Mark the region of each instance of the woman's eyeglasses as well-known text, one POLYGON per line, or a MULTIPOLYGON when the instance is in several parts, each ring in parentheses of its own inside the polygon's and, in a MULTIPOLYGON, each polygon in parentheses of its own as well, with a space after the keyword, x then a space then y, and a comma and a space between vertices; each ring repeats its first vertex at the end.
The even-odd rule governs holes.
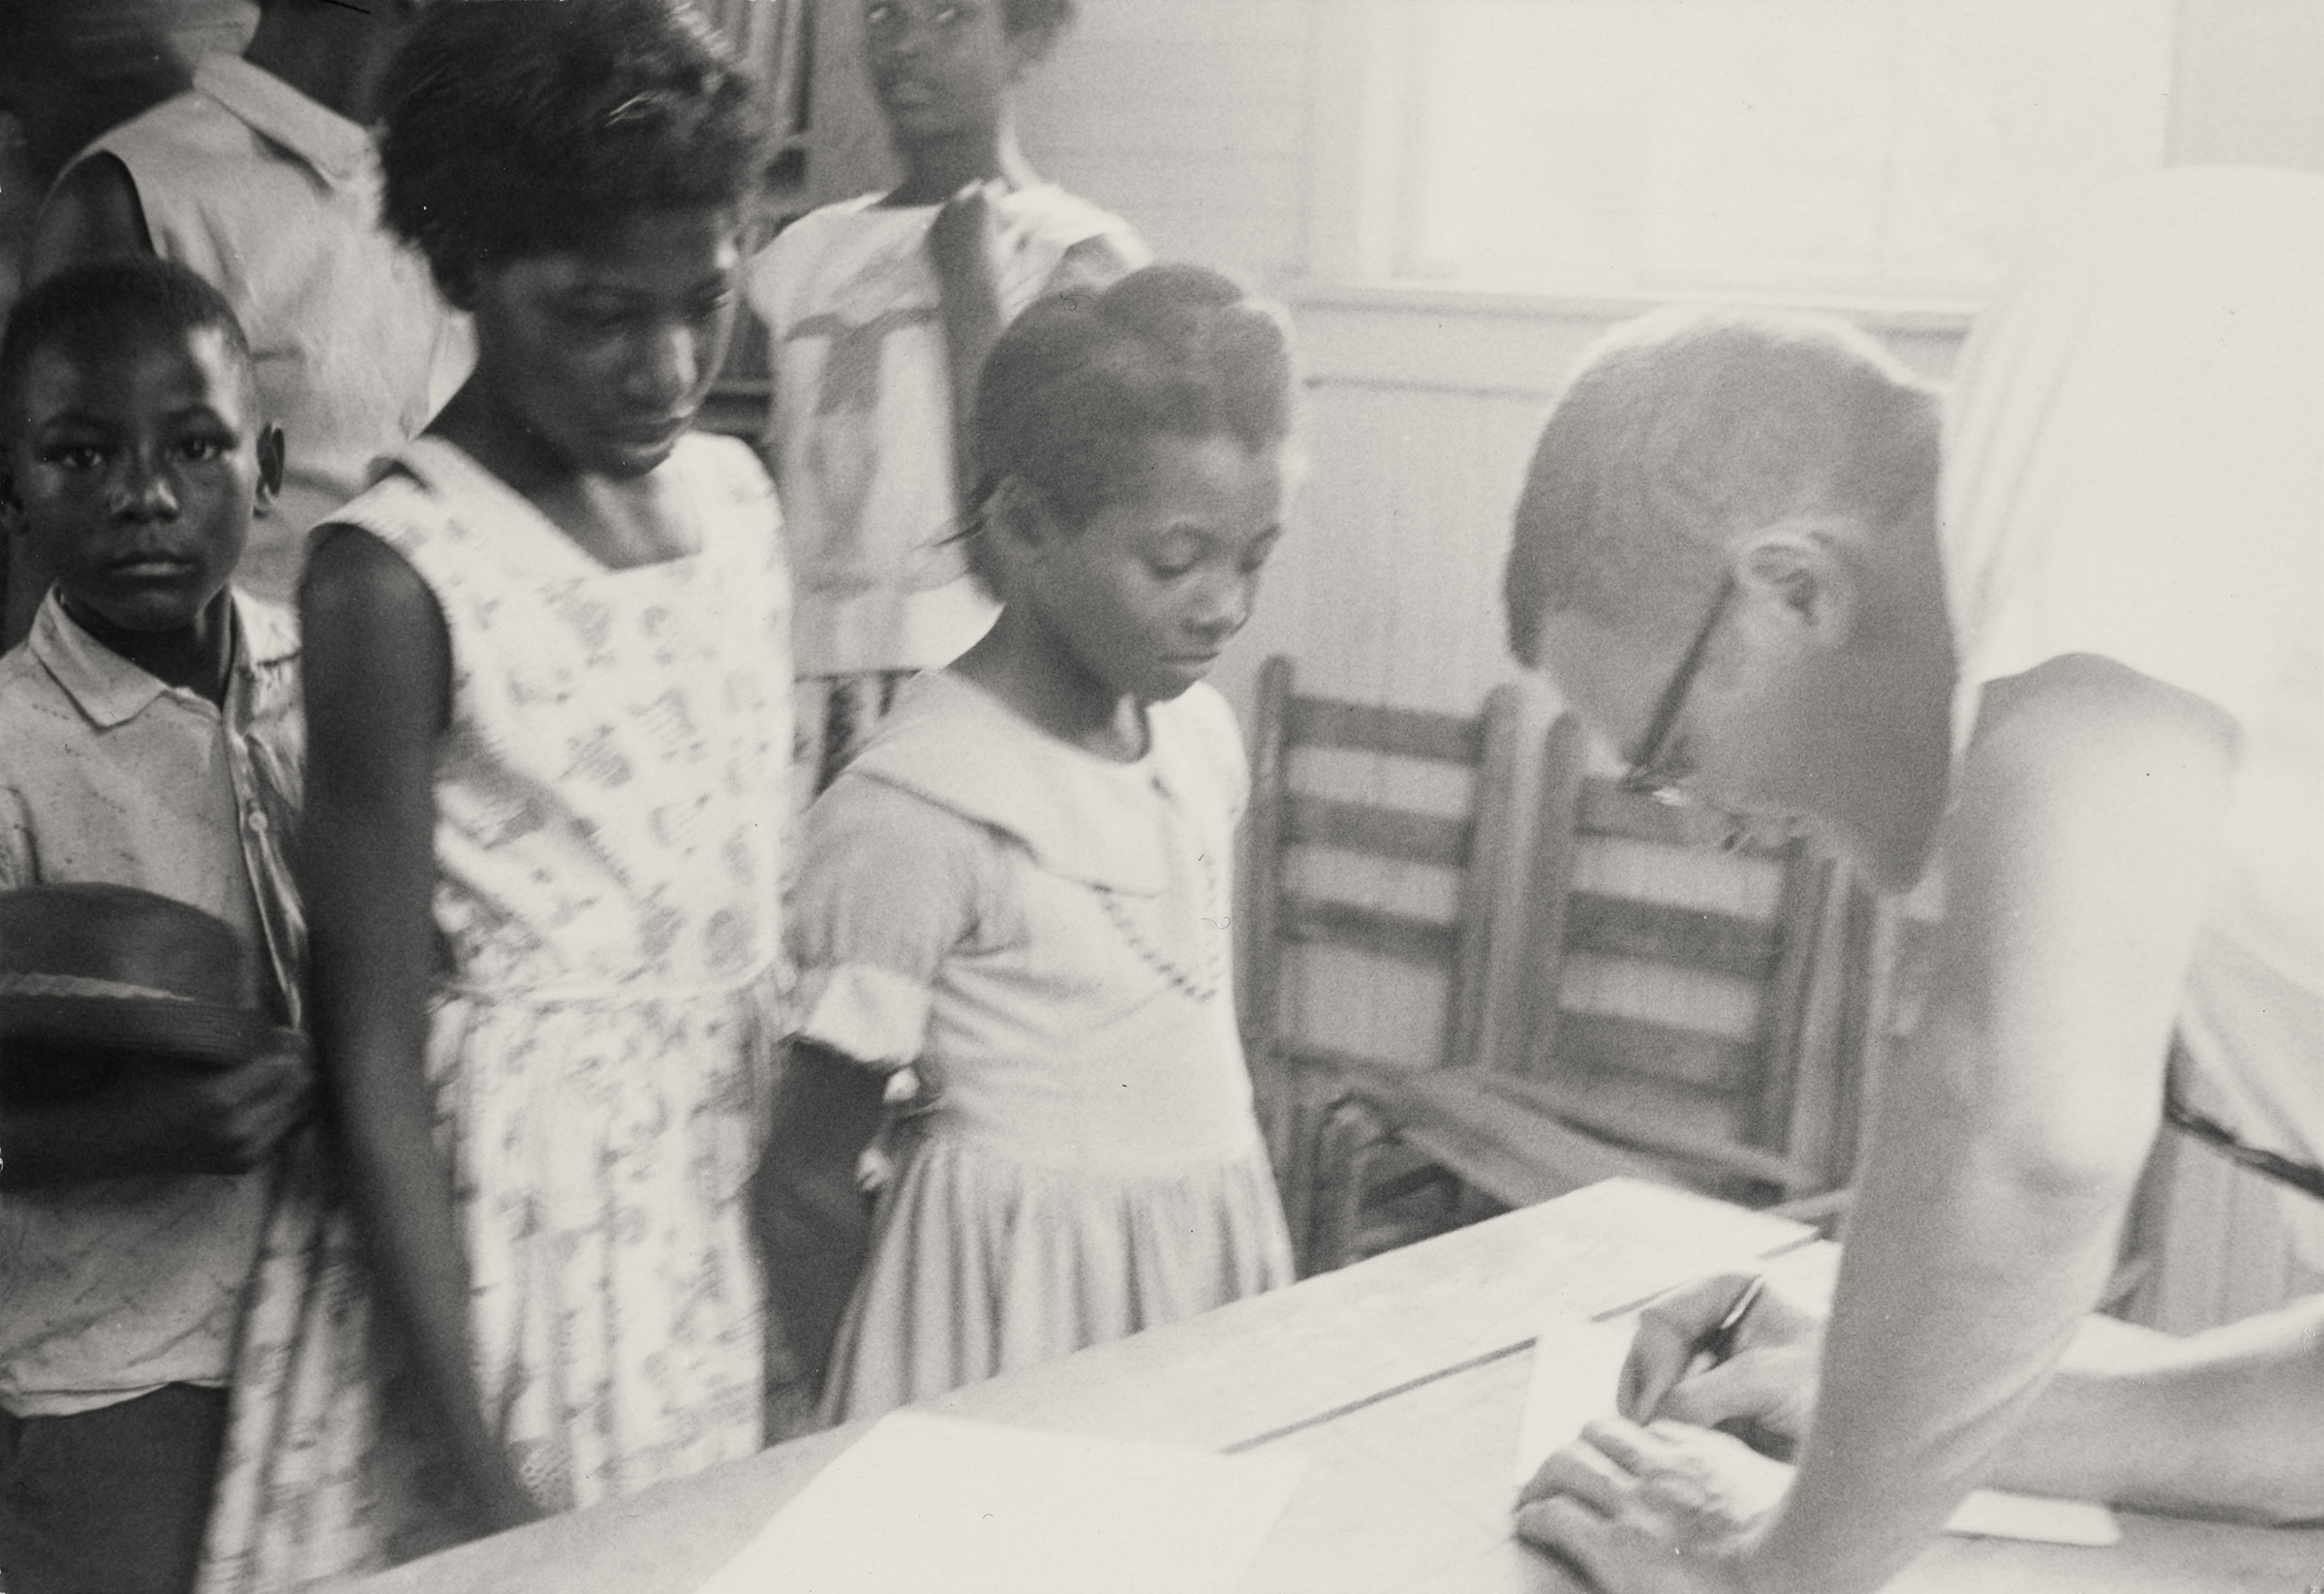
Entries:
POLYGON ((1706 655, 1709 641, 1733 596, 1736 584, 1731 573, 1725 575, 1707 614, 1658 700, 1638 751, 1618 782, 1623 791, 1676 805, 1688 800, 1680 784, 1690 771, 1672 767, 1670 753, 1676 725, 1706 655))

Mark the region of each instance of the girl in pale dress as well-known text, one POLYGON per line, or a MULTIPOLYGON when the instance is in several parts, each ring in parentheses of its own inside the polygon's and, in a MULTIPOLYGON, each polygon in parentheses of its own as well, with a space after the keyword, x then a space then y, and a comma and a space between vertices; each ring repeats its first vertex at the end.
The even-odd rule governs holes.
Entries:
POLYGON ((802 1019, 776 1109, 769 1218, 776 1299, 803 1359, 827 1364, 825 1415, 854 1419, 1227 1303, 1291 1279, 1287 1230, 1253 1114, 1229 981, 1230 858, 1247 776, 1232 712, 1201 677, 1243 623, 1286 507, 1292 390, 1288 344, 1277 319, 1216 273, 1167 265, 1035 305, 998 340, 980 379, 975 420, 987 475, 979 558, 1004 601, 994 629, 955 664, 910 684, 888 722, 810 811, 791 926, 802 1019), (877 1150, 894 1167, 870 1222, 853 1181, 884 1107, 915 1089, 910 1107, 877 1150))
POLYGON ((688 431, 720 362, 732 320, 747 196, 762 164, 753 92, 706 33, 662 0, 475 0, 428 11, 391 75, 382 153, 387 223, 424 251, 448 299, 473 315, 480 356, 470 382, 369 490, 317 533, 303 597, 311 794, 300 872, 315 943, 311 1012, 350 1203, 271 1237, 252 1310, 206 1588, 283 1589, 635 1489, 754 1451, 763 1440, 764 1290, 743 1199, 761 1136, 784 986, 779 909, 789 728, 786 589, 772 489, 747 446, 688 431))

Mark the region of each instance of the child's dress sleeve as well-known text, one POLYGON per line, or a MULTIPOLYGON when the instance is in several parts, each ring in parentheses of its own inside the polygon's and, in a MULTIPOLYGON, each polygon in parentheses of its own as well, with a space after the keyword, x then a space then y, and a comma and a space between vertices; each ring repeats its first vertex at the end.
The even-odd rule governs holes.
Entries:
POLYGON ((975 824, 910 793, 868 778, 843 775, 809 812, 789 933, 799 977, 796 1037, 885 1072, 906 1067, 922 1058, 937 977, 946 959, 976 940, 992 915, 994 861, 991 842, 975 824))

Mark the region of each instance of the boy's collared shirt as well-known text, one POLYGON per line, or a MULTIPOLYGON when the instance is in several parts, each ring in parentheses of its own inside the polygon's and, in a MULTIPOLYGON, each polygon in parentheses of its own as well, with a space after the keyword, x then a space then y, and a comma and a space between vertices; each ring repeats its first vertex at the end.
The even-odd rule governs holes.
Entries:
MULTIPOLYGON (((280 1017, 296 1020, 306 933, 287 863, 301 792, 303 732, 296 630, 284 612, 236 593, 234 659, 223 707, 163 682, 107 648, 71 620, 51 593, 24 644, 0 660, 0 890, 43 882, 106 881, 163 893, 225 919, 263 951, 280 1017)), ((18 1416, 59 1415, 101 1407, 176 1382, 218 1386, 227 1382, 236 1313, 256 1252, 269 1176, 265 1168, 238 1176, 150 1176, 8 1194, 0 1209, 0 1403, 18 1416)))

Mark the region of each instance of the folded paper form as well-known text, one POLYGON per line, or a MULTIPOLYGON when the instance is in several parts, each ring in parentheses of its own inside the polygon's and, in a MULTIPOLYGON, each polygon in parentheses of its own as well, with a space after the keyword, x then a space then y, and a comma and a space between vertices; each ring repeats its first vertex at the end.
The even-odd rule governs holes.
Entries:
POLYGON ((1100 1588, 1126 1594, 1226 1594, 1239 1581, 1299 1481, 1302 1458, 1276 1455, 1227 1457, 1171 1447, 1027 1430, 906 1411, 891 1414, 829 1465, 699 1591, 705 1594, 1081 1594, 1100 1588))
MULTIPOLYGON (((1514 1482, 1521 1487, 1552 1453, 1578 1437, 1584 1424, 1616 1415, 1620 1374, 1636 1324, 1634 1317, 1600 1324, 1562 1316, 1545 1323, 1536 1344, 1532 1378, 1516 1458, 1514 1482)), ((1969 1496, 1947 1524, 1948 1533, 2076 1546, 2107 1546, 2120 1541, 2120 1526, 2104 1506, 1979 1489, 1969 1496)))

